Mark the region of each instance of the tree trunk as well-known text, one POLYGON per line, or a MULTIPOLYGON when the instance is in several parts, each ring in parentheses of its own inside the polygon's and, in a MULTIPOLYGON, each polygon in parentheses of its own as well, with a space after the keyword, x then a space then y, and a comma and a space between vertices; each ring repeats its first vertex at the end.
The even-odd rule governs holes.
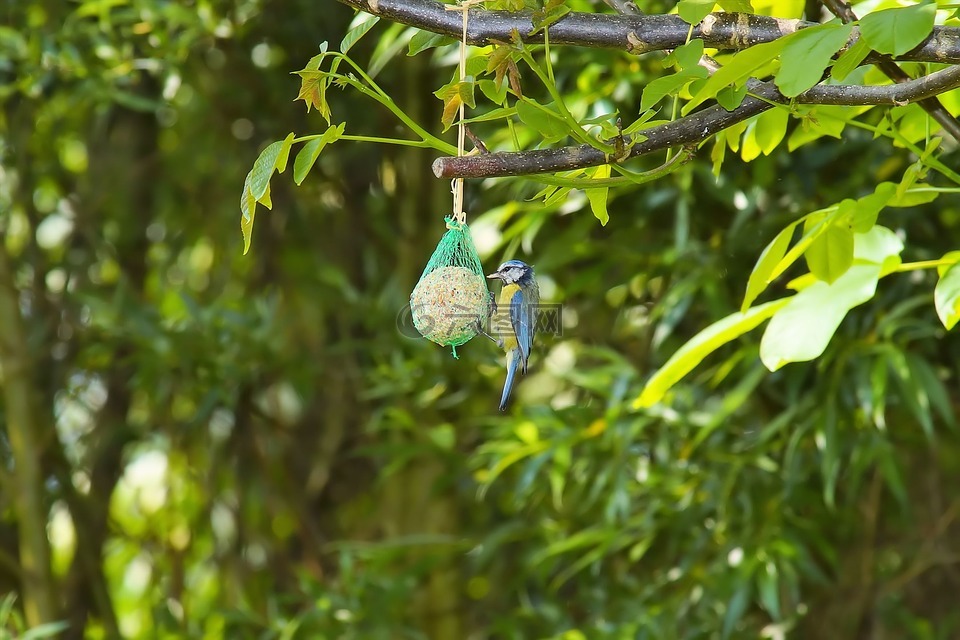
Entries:
POLYGON ((19 296, 4 243, 0 241, 0 365, 6 414, 6 427, 14 462, 13 478, 14 488, 14 500, 19 530, 19 551, 22 576, 22 602, 27 624, 33 626, 56 620, 58 615, 50 561, 50 550, 47 532, 48 509, 44 495, 44 480, 41 468, 41 451, 35 435, 49 430, 40 426, 40 413, 37 409, 30 356, 20 308, 19 296))

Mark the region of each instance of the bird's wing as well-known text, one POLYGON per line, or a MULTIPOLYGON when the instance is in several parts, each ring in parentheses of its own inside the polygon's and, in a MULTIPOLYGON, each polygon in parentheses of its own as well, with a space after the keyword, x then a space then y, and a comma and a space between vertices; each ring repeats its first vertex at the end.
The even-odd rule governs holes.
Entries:
POLYGON ((532 346, 534 332, 533 321, 533 307, 523 291, 519 290, 512 296, 510 310, 511 323, 516 336, 521 356, 522 370, 526 372, 527 363, 532 346))

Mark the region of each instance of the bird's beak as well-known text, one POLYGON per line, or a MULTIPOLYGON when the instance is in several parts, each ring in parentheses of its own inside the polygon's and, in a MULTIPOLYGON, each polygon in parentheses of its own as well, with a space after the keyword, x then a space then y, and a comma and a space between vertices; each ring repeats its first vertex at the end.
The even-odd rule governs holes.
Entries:
POLYGON ((496 272, 485 276, 488 279, 496 279, 500 278, 500 276, 499 272, 496 272))

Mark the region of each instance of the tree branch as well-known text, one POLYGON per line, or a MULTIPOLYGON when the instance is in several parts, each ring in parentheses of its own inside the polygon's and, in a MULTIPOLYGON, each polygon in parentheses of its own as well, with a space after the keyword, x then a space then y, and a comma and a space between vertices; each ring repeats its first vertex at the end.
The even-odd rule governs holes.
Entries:
MULTIPOLYGON (((919 101, 920 106, 952 136, 956 141, 960 142, 960 123, 946 109, 936 97, 932 97, 919 101)), ((879 56, 875 64, 887 77, 897 83, 904 83, 910 80, 910 76, 905 72, 888 56, 879 56)), ((858 18, 852 8, 846 0, 823 0, 823 4, 844 23, 856 22, 858 18)))
MULTIPOLYGON (((690 26, 676 15, 632 15, 571 12, 549 27, 550 44, 626 50, 635 54, 676 48, 686 42, 690 26)), ((722 12, 708 15, 700 24, 694 27, 691 38, 702 38, 706 47, 724 50, 736 50, 771 41, 817 23, 753 15, 722 12)), ((430 0, 339 0, 348 6, 396 22, 459 39, 463 23, 459 12, 446 11, 443 4, 430 0)), ((485 45, 509 41, 514 29, 525 43, 543 43, 543 31, 532 34, 532 12, 489 11, 481 9, 470 9, 467 42, 472 45, 485 45)), ((960 63, 960 28, 937 26, 926 40, 898 60, 950 63, 960 63)), ((860 36, 855 27, 851 40, 860 36)))
MULTIPOLYGON (((494 153, 472 156, 439 158, 433 162, 433 171, 438 178, 476 178, 509 176, 564 171, 610 163, 613 158, 588 144, 564 148, 494 153)), ((779 92, 773 82, 757 82, 748 85, 751 92, 738 108, 730 112, 717 104, 672 122, 642 131, 646 139, 632 144, 627 159, 681 145, 699 143, 723 130, 772 108, 775 103, 790 103, 779 92)), ((839 85, 819 85, 793 99, 794 103, 853 106, 858 105, 905 105, 960 86, 960 66, 945 69, 902 84, 879 86, 839 85)))

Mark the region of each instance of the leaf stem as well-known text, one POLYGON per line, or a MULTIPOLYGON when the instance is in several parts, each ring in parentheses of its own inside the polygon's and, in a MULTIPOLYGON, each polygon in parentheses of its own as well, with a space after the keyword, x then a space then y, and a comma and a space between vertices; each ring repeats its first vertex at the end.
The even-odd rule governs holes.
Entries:
POLYGON ((370 136, 344 134, 340 136, 340 140, 349 140, 359 142, 365 142, 423 148, 433 148, 433 146, 429 141, 419 140, 421 141, 413 140, 399 139, 370 136))
POLYGON ((539 175, 521 176, 535 182, 555 186, 582 189, 639 185, 653 181, 673 172, 688 162, 694 155, 690 152, 685 153, 681 151, 661 165, 648 171, 642 172, 631 172, 615 164, 611 165, 613 169, 621 173, 622 177, 600 178, 577 178, 539 175))
POLYGON ((456 155, 456 147, 447 143, 431 134, 417 123, 400 108, 387 93, 383 91, 375 81, 356 63, 348 55, 332 52, 328 56, 345 61, 351 68, 355 70, 363 82, 358 81, 354 76, 335 73, 330 73, 331 77, 349 85, 368 97, 380 103, 394 114, 404 124, 424 141, 426 145, 444 153, 456 155))
POLYGON ((527 50, 521 48, 520 55, 542 83, 554 101, 558 110, 570 129, 572 137, 582 144, 588 144, 607 153, 612 153, 614 150, 612 146, 604 144, 584 134, 580 124, 572 115, 567 108, 554 83, 544 72, 527 50))
POLYGON ((908 263, 903 263, 896 268, 891 270, 891 272, 906 272, 924 269, 929 269, 944 266, 948 266, 958 263, 957 259, 942 259, 938 260, 931 260, 908 263))

